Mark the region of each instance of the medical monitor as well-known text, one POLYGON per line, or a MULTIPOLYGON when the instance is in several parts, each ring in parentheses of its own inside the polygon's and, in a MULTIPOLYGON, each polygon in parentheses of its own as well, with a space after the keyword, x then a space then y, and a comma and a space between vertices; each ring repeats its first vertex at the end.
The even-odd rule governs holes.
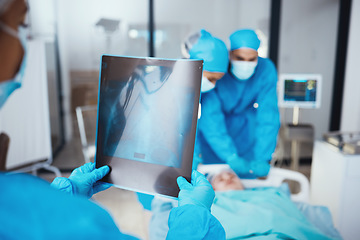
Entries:
POLYGON ((303 108, 320 108, 321 102, 321 88, 322 76, 318 74, 280 74, 279 79, 279 107, 292 108, 296 107, 303 108))
POLYGON ((178 176, 182 176, 190 181, 198 112, 203 61, 184 59, 174 60, 166 59, 116 56, 104 55, 101 62, 99 89, 96 153, 96 168, 106 165, 110 166, 111 172, 102 180, 121 188, 139 192, 177 197, 179 191, 176 180, 178 176))

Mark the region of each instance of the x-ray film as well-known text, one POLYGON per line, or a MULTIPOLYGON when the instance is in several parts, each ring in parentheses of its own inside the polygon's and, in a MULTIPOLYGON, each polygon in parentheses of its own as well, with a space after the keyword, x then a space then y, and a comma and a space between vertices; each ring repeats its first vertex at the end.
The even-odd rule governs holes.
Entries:
POLYGON ((177 197, 179 191, 176 181, 178 176, 183 176, 190 181, 195 139, 203 61, 199 60, 188 60, 184 59, 174 60, 164 59, 112 56, 104 55, 102 58, 99 87, 98 115, 97 128, 96 168, 109 164, 111 172, 102 180, 113 184, 117 187, 145 193, 158 194, 177 197))

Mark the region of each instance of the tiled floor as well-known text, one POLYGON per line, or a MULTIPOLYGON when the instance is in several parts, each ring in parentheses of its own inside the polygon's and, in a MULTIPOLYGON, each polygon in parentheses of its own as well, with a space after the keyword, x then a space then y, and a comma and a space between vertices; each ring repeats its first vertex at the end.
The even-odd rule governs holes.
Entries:
MULTIPOLYGON (((99 193, 93 196, 93 200, 106 209, 113 216, 114 220, 123 232, 126 232, 136 236, 142 239, 148 239, 148 223, 151 217, 151 213, 143 209, 141 204, 137 200, 135 193, 113 187, 105 191, 99 193)), ((53 165, 60 169, 65 177, 69 176, 71 170, 84 164, 84 159, 82 154, 80 142, 78 138, 75 138, 68 143, 56 158, 54 158, 53 165)), ((299 171, 309 178, 311 169, 309 165, 300 164, 299 171)), ((40 172, 39 176, 51 182, 55 176, 51 173, 40 172)), ((281 167, 288 168, 287 166, 283 166, 281 167)))

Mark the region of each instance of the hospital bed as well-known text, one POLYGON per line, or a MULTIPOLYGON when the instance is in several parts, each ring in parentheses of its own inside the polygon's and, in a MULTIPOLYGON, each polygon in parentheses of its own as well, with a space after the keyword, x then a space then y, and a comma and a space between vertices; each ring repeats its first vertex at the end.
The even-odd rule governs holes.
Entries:
MULTIPOLYGON (((306 176, 301 173, 291 170, 284 169, 282 168, 272 167, 269 172, 267 178, 257 179, 240 179, 245 188, 270 187, 279 187, 287 181, 295 182, 299 184, 299 191, 290 195, 292 201, 296 202, 309 203, 310 197, 309 195, 310 191, 310 185, 309 181, 306 176)), ((220 172, 220 171, 230 169, 229 165, 225 164, 200 164, 197 170, 203 174, 212 174, 220 172)), ((138 193, 138 198, 145 210, 151 210, 150 204, 153 199, 150 195, 138 193)), ((161 199, 164 201, 171 201, 175 206, 177 203, 177 201, 168 199, 164 197, 155 196, 155 198, 161 199)))
MULTIPOLYGON (((257 188, 272 187, 281 189, 285 182, 296 182, 299 186, 299 191, 295 193, 290 193, 290 197, 302 214, 307 218, 310 223, 322 232, 333 239, 341 239, 340 235, 334 227, 332 221, 331 215, 328 209, 322 206, 315 206, 308 204, 309 200, 310 184, 306 176, 301 173, 294 171, 280 168, 272 167, 267 177, 262 179, 243 179, 241 180, 245 188, 250 189, 257 188)), ((150 239, 160 239, 161 234, 166 235, 166 227, 159 227, 165 224, 166 226, 168 213, 170 210, 169 203, 173 207, 177 207, 177 201, 171 200, 156 196, 152 205, 153 216, 149 226, 150 226, 150 239)), ((217 164, 205 165, 199 164, 198 171, 204 174, 211 174, 220 173, 222 170, 229 169, 229 166, 225 164, 217 164)), ((253 216, 247 214, 247 218, 253 216)))

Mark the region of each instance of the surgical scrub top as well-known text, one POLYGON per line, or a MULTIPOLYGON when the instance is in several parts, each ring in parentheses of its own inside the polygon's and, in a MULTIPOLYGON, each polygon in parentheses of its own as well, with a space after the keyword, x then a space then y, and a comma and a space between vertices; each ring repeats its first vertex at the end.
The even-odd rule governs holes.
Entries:
POLYGON ((255 72, 252 77, 245 81, 238 80, 229 72, 221 79, 217 81, 215 89, 201 95, 201 116, 198 129, 197 144, 204 163, 220 163, 227 162, 234 154, 248 161, 270 161, 276 145, 276 141, 280 123, 276 89, 277 89, 277 72, 275 67, 271 60, 259 57, 257 66, 255 72))
MULTIPOLYGON (((109 213, 93 202, 81 196, 73 196, 60 191, 51 187, 48 182, 33 176, 26 174, 6 174, 0 172, 0 239, 119 239, 124 240, 137 238, 121 233, 109 213)), ((167 239, 225 239, 224 229, 214 216, 206 208, 193 205, 185 205, 185 206, 174 208, 171 212, 171 219, 169 219, 170 232, 167 239)))

